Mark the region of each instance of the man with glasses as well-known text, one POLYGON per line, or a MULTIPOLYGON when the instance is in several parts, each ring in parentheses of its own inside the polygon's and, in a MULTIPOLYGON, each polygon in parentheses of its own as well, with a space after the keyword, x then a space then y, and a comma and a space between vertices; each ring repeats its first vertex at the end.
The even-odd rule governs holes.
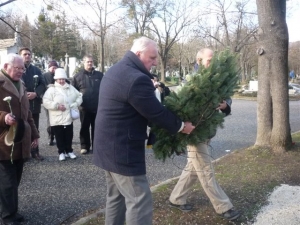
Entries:
POLYGON ((10 53, 5 57, 2 62, 0 74, 0 134, 1 132, 0 141, 0 224, 8 225, 9 224, 19 225, 24 221, 24 217, 18 213, 18 189, 22 176, 24 159, 30 157, 30 148, 38 146, 39 133, 35 125, 29 109, 29 102, 26 96, 26 89, 22 81, 20 80, 24 71, 24 66, 22 58, 19 55, 10 53), (10 140, 8 137, 11 129, 15 129, 14 139, 10 140))
MULTIPOLYGON (((29 100, 30 106, 30 110, 36 126, 38 130, 39 128, 39 118, 41 110, 42 98, 44 93, 46 89, 44 78, 40 69, 37 67, 31 64, 31 58, 32 54, 30 49, 26 47, 24 47, 19 50, 19 55, 22 56, 25 68, 22 78, 25 84, 27 92, 27 96, 29 100)), ((36 147, 31 149, 31 157, 37 160, 43 160, 43 158, 39 153, 39 148, 38 146, 36 147)))

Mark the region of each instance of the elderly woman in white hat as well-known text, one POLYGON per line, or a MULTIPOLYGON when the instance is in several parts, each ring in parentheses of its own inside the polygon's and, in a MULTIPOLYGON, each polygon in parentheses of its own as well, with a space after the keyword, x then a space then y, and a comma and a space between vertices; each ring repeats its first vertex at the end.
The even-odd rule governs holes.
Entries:
POLYGON ((77 109, 82 102, 82 94, 79 92, 71 85, 66 82, 67 77, 66 73, 63 68, 59 68, 55 70, 54 79, 56 83, 48 85, 48 88, 44 95, 43 100, 43 105, 47 110, 48 108, 50 125, 54 132, 56 139, 58 149, 59 159, 60 161, 64 161, 68 156, 72 159, 76 159, 76 155, 73 152, 72 146, 73 132, 73 119, 71 115, 72 109, 77 109))

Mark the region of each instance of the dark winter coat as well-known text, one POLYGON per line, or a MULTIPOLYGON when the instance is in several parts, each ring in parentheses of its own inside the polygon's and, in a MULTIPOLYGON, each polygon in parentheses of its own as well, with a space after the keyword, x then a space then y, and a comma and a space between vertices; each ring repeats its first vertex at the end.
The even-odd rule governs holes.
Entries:
POLYGON ((30 111, 34 114, 40 113, 41 112, 41 108, 42 98, 46 88, 45 82, 40 69, 37 67, 30 64, 27 68, 26 66, 26 72, 23 74, 22 79, 24 82, 26 87, 26 91, 29 92, 34 92, 38 95, 35 99, 31 100, 29 100, 30 104, 30 111), (38 78, 34 78, 35 75, 38 75, 38 78))
POLYGON ((55 80, 54 79, 54 74, 50 72, 45 72, 47 73, 43 73, 45 83, 46 89, 49 84, 54 84, 55 80))
POLYGON ((39 138, 39 134, 36 128, 33 120, 32 115, 29 109, 29 103, 26 92, 24 83, 20 80, 20 90, 18 91, 12 82, 0 71, 0 160, 10 160, 10 157, 12 146, 8 146, 4 144, 4 139, 9 130, 10 126, 5 124, 5 117, 10 111, 9 104, 2 99, 9 96, 13 99, 10 102, 13 114, 17 119, 23 119, 25 127, 24 135, 21 142, 15 144, 13 152, 13 160, 17 160, 23 158, 29 158, 30 156, 31 146, 30 148, 31 143, 34 139, 39 138))
POLYGON ((125 55, 122 60, 109 69, 103 78, 100 87, 99 102, 97 114, 95 122, 95 129, 93 155, 93 161, 95 165, 112 172, 126 176, 136 176, 146 174, 145 155, 145 139, 148 137, 146 132, 148 121, 152 122, 174 134, 181 128, 182 121, 162 105, 156 98, 154 93, 153 78, 136 55, 129 50, 125 55))
MULTIPOLYGON (((43 75, 45 83, 46 88, 48 88, 49 83, 50 84, 54 84, 55 82, 54 78, 54 74, 50 72, 45 72, 47 73, 43 73, 43 75)), ((66 83, 70 84, 70 81, 68 80, 66 80, 66 83)))
POLYGON ((100 72, 93 69, 91 72, 84 70, 81 71, 75 75, 74 76, 72 80, 72 84, 78 91, 82 93, 82 99, 83 101, 79 109, 94 113, 98 112, 97 111, 98 102, 99 96, 99 90, 101 81, 103 77, 103 73, 100 72))

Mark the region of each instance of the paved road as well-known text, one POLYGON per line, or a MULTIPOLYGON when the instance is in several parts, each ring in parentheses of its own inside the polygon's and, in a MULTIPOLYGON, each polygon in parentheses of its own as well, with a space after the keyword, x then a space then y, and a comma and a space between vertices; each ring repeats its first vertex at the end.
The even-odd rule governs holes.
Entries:
MULTIPOLYGON (((41 136, 40 143, 40 151, 45 158, 44 162, 38 162, 31 160, 25 164, 23 176, 19 191, 19 205, 20 213, 24 215, 28 219, 25 225, 53 225, 60 224, 67 218, 77 213, 80 213, 88 209, 105 206, 105 195, 106 191, 104 173, 102 170, 92 165, 91 160, 91 155, 83 156, 79 154, 80 149, 78 136, 79 124, 77 120, 74 125, 74 136, 73 143, 74 151, 79 157, 75 160, 68 160, 64 162, 59 162, 56 146, 50 148, 47 144, 46 123, 44 112, 41 113, 40 129, 41 136)), ((224 129, 219 130, 216 137, 211 141, 212 157, 217 158, 228 153, 224 150, 232 150, 253 145, 256 137, 256 101, 234 100, 232 107, 232 115, 226 118, 224 129)), ((155 160, 151 150, 147 150, 147 172, 150 184, 154 185, 169 178, 180 175, 182 169, 186 162, 185 157, 177 157, 168 160, 164 163, 160 161, 155 160)), ((291 124, 292 132, 300 130, 300 102, 296 101, 290 101, 291 124)))

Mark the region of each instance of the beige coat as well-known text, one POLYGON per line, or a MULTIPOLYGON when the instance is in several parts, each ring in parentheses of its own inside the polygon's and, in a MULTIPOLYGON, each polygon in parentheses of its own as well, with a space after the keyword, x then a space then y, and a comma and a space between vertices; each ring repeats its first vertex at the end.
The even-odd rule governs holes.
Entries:
POLYGON ((5 145, 4 140, 5 136, 8 132, 10 126, 5 124, 5 116, 10 113, 10 109, 8 103, 2 100, 6 97, 10 96, 12 98, 11 103, 10 101, 13 113, 17 118, 22 118, 25 124, 25 130, 23 138, 21 142, 14 145, 13 156, 13 160, 30 157, 31 143, 34 139, 39 138, 39 133, 35 126, 31 113, 29 109, 29 102, 27 96, 26 90, 23 82, 19 81, 20 88, 19 92, 9 78, 4 75, 2 70, 0 73, 0 160, 11 160, 10 156, 12 148, 12 146, 5 145))
POLYGON ((69 125, 74 121, 71 117, 70 110, 72 108, 77 108, 81 105, 82 101, 82 94, 76 90, 73 86, 67 83, 63 86, 55 82, 54 84, 48 85, 48 88, 43 97, 43 104, 46 109, 48 109, 49 115, 50 126, 65 125, 69 125), (66 110, 64 111, 58 110, 58 106, 59 104, 63 104, 66 108, 66 110))

